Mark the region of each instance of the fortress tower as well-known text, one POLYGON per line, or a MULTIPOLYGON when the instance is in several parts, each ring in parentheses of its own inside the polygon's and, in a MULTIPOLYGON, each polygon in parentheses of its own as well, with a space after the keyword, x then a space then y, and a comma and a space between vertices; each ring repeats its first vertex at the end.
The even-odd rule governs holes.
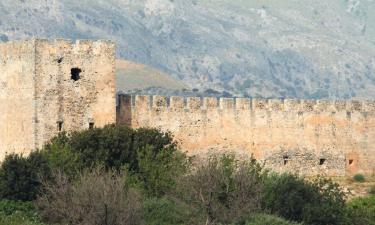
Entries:
POLYGON ((28 40, 0 44, 0 161, 8 153, 28 153, 34 149, 40 148, 47 141, 60 132, 87 129, 95 126, 99 127, 116 121, 115 101, 115 46, 112 42, 102 41, 78 41, 74 43, 64 40, 49 41, 45 40, 28 40))

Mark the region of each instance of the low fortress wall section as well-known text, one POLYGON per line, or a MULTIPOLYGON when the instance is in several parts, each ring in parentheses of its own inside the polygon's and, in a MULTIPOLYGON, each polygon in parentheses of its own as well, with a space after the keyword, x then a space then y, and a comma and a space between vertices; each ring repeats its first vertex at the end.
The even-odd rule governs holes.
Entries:
POLYGON ((268 167, 280 172, 287 171, 308 175, 325 174, 331 176, 343 176, 357 173, 374 174, 375 168, 375 101, 345 101, 277 100, 217 98, 195 98, 151 96, 136 96, 118 95, 117 123, 130 125, 135 128, 144 127, 151 127, 171 132, 180 144, 181 149, 191 155, 208 154, 215 152, 234 152, 240 155, 253 157, 263 163, 268 167))
POLYGON ((35 39, 37 40, 17 41, 0 44, 0 161, 7 154, 15 152, 26 154, 33 150, 40 148, 49 140, 61 131, 71 131, 87 129, 91 126, 101 127, 106 124, 114 123, 116 119, 115 63, 115 46, 112 42, 104 41, 80 41, 72 42, 68 40, 57 40, 51 41, 35 39), (76 80, 72 79, 73 70, 78 71, 78 76, 76 80))

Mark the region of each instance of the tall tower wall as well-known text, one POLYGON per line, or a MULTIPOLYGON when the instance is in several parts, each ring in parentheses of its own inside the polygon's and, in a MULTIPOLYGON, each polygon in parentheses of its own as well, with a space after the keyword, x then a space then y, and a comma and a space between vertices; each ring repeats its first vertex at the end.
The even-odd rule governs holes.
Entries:
POLYGON ((8 153, 23 153, 31 147, 35 146, 34 138, 35 114, 34 106, 35 74, 35 41, 30 40, 22 42, 11 42, 4 44, 0 44, 0 160, 8 153))
POLYGON ((101 41, 77 41, 74 43, 64 40, 51 41, 39 40, 36 43, 36 84, 35 94, 38 123, 36 127, 37 133, 37 147, 41 147, 45 142, 58 133, 60 129, 64 131, 71 131, 87 129, 91 126, 100 127, 110 123, 114 123, 116 114, 115 109, 116 100, 115 87, 115 48, 113 42, 101 41))
POLYGON ((65 40, 57 40, 51 41, 37 40, 22 41, 0 44, 0 154, 0 160, 7 154, 14 152, 27 154, 32 150, 40 148, 49 140, 60 132, 65 131, 73 131, 87 129, 91 127, 100 127, 106 124, 114 123, 116 119, 115 102, 115 47, 112 42, 104 41, 80 41, 72 42, 65 40))

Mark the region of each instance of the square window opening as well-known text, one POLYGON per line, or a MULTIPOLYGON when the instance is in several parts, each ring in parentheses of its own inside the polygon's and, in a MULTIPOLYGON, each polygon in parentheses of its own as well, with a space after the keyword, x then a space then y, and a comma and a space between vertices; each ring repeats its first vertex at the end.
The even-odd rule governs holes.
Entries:
POLYGON ((72 68, 71 71, 71 79, 75 81, 77 81, 81 78, 80 75, 80 73, 83 71, 79 68, 72 68))

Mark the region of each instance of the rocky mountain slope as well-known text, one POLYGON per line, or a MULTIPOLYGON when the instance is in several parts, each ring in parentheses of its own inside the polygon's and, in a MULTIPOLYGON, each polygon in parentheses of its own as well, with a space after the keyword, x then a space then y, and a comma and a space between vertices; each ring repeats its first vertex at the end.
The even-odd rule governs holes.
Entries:
POLYGON ((52 38, 61 37, 74 39, 78 38, 111 39, 118 42, 118 57, 152 66, 181 80, 192 87, 204 90, 210 88, 221 92, 227 91, 235 95, 272 97, 325 98, 375 98, 375 0, 369 0, 237 0, 54 0, 0 0, 0 40, 17 39, 29 37, 41 37, 52 38))

